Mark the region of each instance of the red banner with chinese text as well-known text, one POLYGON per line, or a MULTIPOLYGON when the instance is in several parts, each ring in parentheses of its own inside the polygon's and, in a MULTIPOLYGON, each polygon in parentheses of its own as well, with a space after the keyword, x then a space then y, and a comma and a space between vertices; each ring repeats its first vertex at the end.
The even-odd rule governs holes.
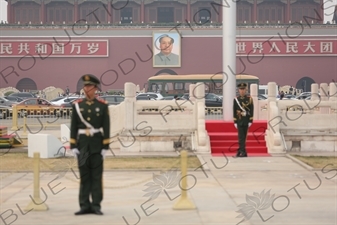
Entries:
POLYGON ((108 57, 108 50, 109 46, 108 44, 108 40, 70 40, 72 41, 64 40, 14 40, 0 40, 0 57, 22 57, 28 55, 36 57, 108 57))
POLYGON ((337 38, 333 39, 321 39, 323 40, 303 39, 299 40, 295 39, 290 39, 284 40, 280 39, 276 40, 271 39, 245 40, 241 40, 236 42, 236 52, 237 56, 286 56, 337 56, 337 38))

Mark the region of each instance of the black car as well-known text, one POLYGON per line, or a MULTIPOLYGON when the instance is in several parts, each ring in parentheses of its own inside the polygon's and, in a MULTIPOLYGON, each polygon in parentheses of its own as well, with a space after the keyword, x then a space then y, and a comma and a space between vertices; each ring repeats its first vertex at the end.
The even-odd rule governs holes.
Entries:
POLYGON ((268 99, 265 95, 259 94, 258 96, 258 100, 264 100, 268 99))
POLYGON ((205 96, 205 103, 206 107, 222 107, 222 97, 221 99, 218 95, 211 93, 207 93, 205 96))
MULTIPOLYGON (((222 100, 218 95, 211 93, 206 93, 204 99, 205 97, 205 106, 208 107, 222 107, 222 100)), ((189 94, 187 93, 185 93, 182 97, 186 99, 189 99, 189 94)))
POLYGON ((36 98, 37 97, 33 94, 28 92, 19 92, 17 93, 13 93, 8 96, 11 97, 18 97, 22 99, 32 98, 36 98))
POLYGON ((116 95, 107 95, 103 96, 99 96, 100 99, 105 99, 103 100, 107 101, 108 105, 117 105, 124 101, 125 97, 124 96, 116 95))
POLYGON ((13 102, 21 102, 25 99, 19 98, 21 97, 9 96, 5 96, 7 97, 3 97, 6 99, 13 102))

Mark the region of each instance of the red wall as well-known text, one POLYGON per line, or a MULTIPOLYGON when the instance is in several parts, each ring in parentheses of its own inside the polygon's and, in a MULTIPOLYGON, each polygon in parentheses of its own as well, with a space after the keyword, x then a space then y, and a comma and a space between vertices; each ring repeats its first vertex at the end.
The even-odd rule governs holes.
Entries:
MULTIPOLYGON (((146 62, 141 62, 136 55, 136 51, 143 59, 150 59, 151 53, 147 46, 148 44, 152 50, 152 37, 119 37, 117 38, 109 38, 109 57, 105 58, 49 58, 42 60, 39 58, 35 58, 35 65, 30 69, 26 71, 21 71, 18 65, 22 68, 28 68, 33 65, 34 59, 28 57, 23 59, 19 62, 20 58, 0 58, 0 70, 4 76, 10 73, 12 69, 6 67, 13 66, 19 77, 13 73, 7 77, 7 84, 2 76, 0 76, 0 87, 16 86, 20 79, 25 78, 32 78, 36 83, 39 90, 49 86, 64 88, 69 85, 70 91, 76 91, 77 82, 83 74, 90 73, 100 77, 108 70, 115 70, 118 74, 118 80, 113 84, 108 86, 102 85, 102 90, 115 89, 123 89, 125 82, 132 82, 141 86, 145 83, 149 77, 154 75, 159 71, 166 68, 152 68, 152 59, 146 62), (129 73, 124 75, 119 65, 127 72, 131 70, 134 65, 130 62, 132 58, 135 62, 135 68, 129 73), (121 64, 120 63, 128 58, 128 60, 121 64)), ((260 84, 266 84, 271 81, 277 82, 280 85, 290 85, 295 86, 298 80, 303 77, 310 77, 317 83, 330 83, 333 79, 337 81, 337 62, 336 57, 313 56, 275 57, 271 57, 265 56, 262 61, 256 64, 250 64, 244 56, 242 58, 246 68, 243 72, 244 67, 241 62, 237 59, 237 73, 243 73, 255 75, 260 78, 260 84)), ((180 74, 188 74, 217 73, 222 71, 222 56, 221 49, 222 41, 220 37, 213 38, 209 37, 182 37, 182 68, 169 68, 180 74)), ((115 73, 111 72, 102 77, 102 83, 112 83, 116 78, 115 73)))

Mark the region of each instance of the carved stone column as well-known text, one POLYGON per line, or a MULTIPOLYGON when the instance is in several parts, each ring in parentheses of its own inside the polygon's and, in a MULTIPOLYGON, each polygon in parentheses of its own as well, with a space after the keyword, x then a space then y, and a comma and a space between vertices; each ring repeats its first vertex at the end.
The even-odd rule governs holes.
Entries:
POLYGON ((284 22, 289 23, 291 17, 290 16, 290 0, 287 0, 286 15, 286 21, 284 22))
POLYGON ((40 19, 44 25, 46 22, 46 17, 45 8, 45 4, 43 0, 41 1, 40 12, 40 19))
POLYGON ((186 19, 187 21, 191 21, 191 1, 189 0, 187 0, 187 14, 186 19))
POLYGON ((111 24, 113 17, 112 9, 111 5, 111 1, 109 0, 108 0, 107 5, 108 6, 108 10, 107 17, 108 17, 107 22, 109 23, 110 22, 111 24))
POLYGON ((257 0, 254 0, 253 5, 253 12, 252 16, 253 14, 253 19, 252 23, 256 23, 254 22, 257 21, 257 0))
POLYGON ((8 0, 7 9, 7 22, 9 23, 13 23, 14 21, 13 17, 12 12, 11 0, 8 0))
POLYGON ((140 21, 141 23, 144 22, 144 13, 145 15, 144 10, 144 0, 141 0, 141 8, 140 13, 141 11, 141 16, 140 21))
POLYGON ((79 19, 78 10, 78 2, 79 1, 75 0, 74 5, 74 22, 78 21, 79 20, 78 17, 79 19))

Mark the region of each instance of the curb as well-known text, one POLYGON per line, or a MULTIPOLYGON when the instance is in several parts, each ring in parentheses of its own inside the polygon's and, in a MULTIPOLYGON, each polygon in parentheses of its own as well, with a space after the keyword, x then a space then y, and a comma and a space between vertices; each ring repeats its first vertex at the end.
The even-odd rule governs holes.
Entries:
MULTIPOLYGON (((199 160, 200 161, 202 170, 206 171, 210 171, 209 167, 208 166, 206 161, 205 163, 205 161, 201 155, 196 155, 199 160)), ((196 171, 195 169, 194 171, 196 171)))
POLYGON ((310 171, 312 171, 316 170, 316 169, 310 166, 299 160, 287 153, 288 154, 285 154, 286 157, 290 159, 294 162, 298 164, 306 169, 310 171))

